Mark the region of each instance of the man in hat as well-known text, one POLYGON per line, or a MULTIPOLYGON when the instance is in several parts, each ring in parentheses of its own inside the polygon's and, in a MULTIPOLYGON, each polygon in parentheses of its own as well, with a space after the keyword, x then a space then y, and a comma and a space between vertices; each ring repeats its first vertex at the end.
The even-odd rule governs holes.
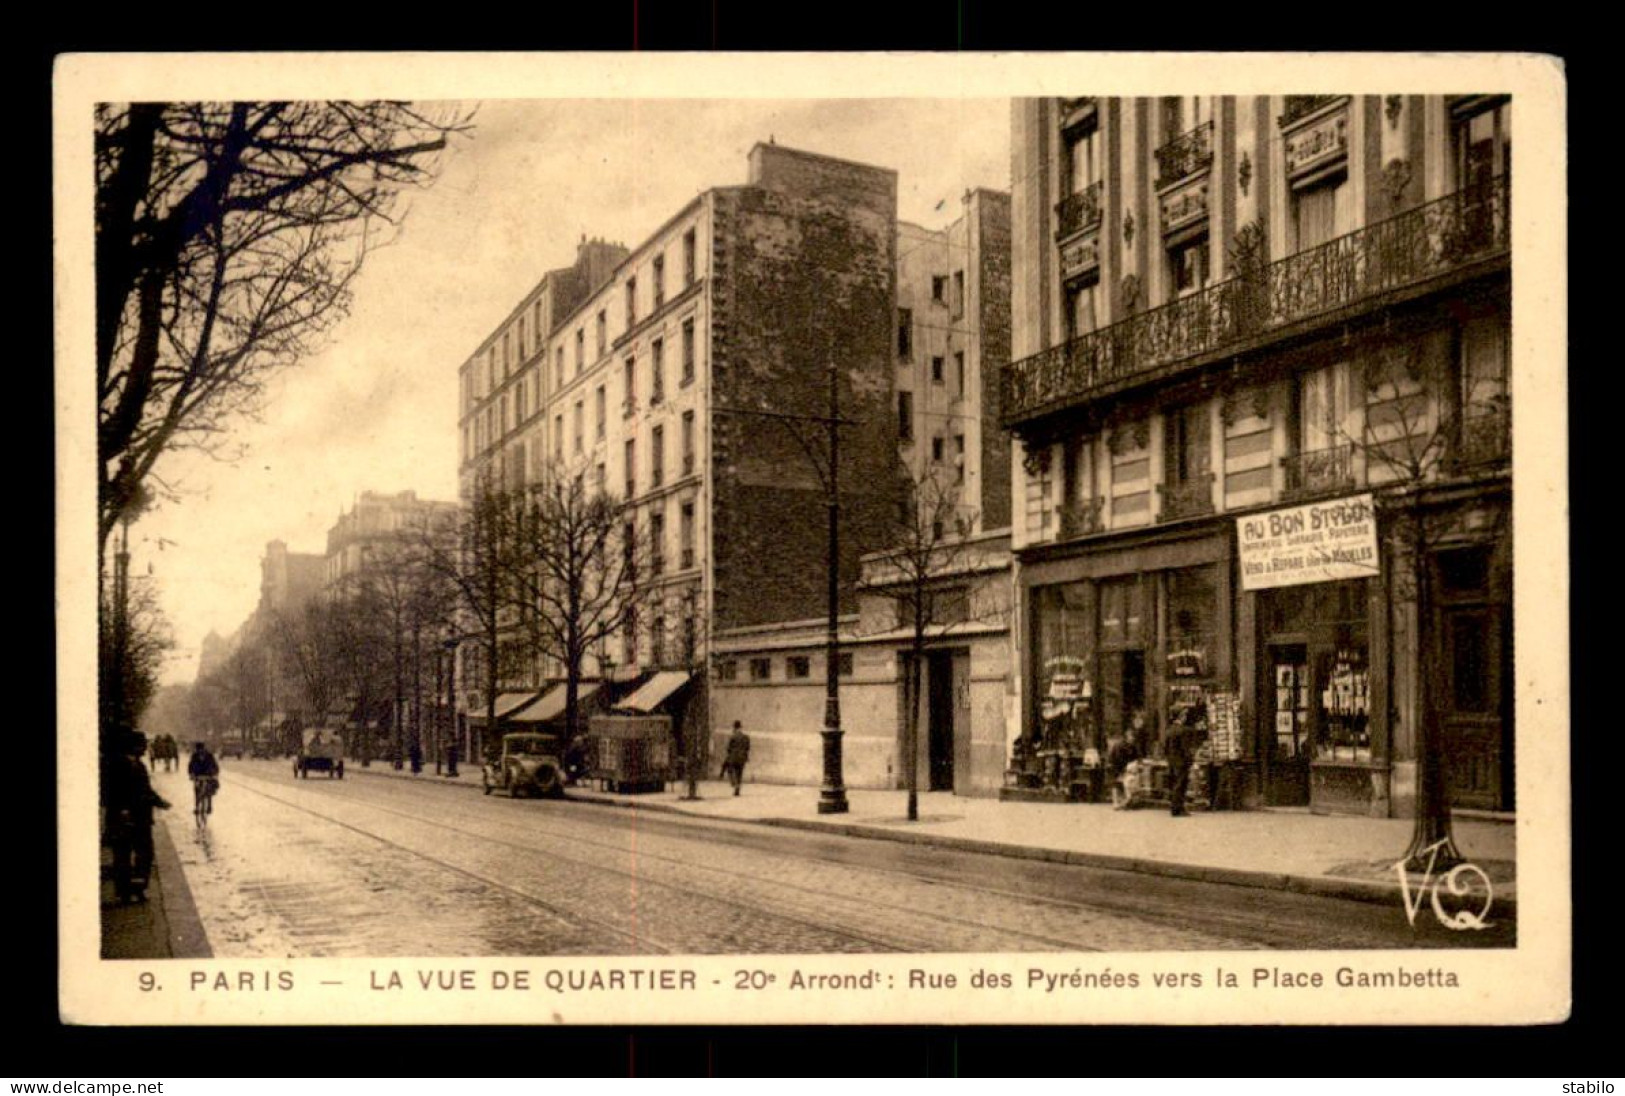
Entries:
POLYGON ((168 809, 171 805, 153 790, 143 758, 148 748, 146 736, 136 731, 122 735, 120 756, 110 768, 108 796, 108 836, 113 855, 113 874, 116 898, 120 903, 144 901, 150 878, 153 855, 153 809, 168 809))
POLYGON ((1188 814, 1185 805, 1191 767, 1205 734, 1203 706, 1192 703, 1170 729, 1166 747, 1166 754, 1169 770, 1171 816, 1182 817, 1188 814))
POLYGON ((748 761, 750 748, 750 737, 742 730, 742 723, 736 720, 726 746, 723 775, 731 782, 734 796, 740 795, 743 770, 748 761))

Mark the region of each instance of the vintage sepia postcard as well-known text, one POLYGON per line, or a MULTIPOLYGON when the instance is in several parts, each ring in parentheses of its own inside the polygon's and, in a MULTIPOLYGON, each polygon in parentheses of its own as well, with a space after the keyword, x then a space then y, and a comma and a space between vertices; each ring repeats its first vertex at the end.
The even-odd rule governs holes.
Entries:
POLYGON ((1568 1016, 1571 980, 1568 702, 1565 77, 1559 61, 1531 55, 1145 54, 65 55, 55 68, 60 1014, 69 1023, 114 1025, 764 1023, 1536 1024, 1568 1016))

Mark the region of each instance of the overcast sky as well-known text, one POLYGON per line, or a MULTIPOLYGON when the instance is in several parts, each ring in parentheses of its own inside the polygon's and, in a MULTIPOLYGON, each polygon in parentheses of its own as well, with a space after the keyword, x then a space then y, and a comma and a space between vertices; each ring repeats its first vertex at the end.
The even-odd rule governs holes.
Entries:
POLYGON ((479 104, 474 138, 456 143, 434 188, 414 196, 397 242, 371 255, 357 285, 353 310, 323 351, 273 383, 262 422, 242 425, 243 458, 228 464, 186 453, 165 456, 157 471, 182 493, 132 528, 133 569, 141 575, 151 566, 178 643, 164 680, 192 681, 201 641, 211 629, 229 635, 258 603, 259 560, 268 541, 282 538, 294 552, 324 552, 326 531, 360 491, 416 490, 421 497, 455 499, 457 474, 456 378, 458 366, 547 270, 570 263, 583 233, 635 246, 696 194, 710 187, 743 184, 749 147, 766 140, 898 170, 900 218, 937 228, 956 216, 966 187, 1010 188, 1009 102, 989 99, 675 101, 647 100, 490 101, 479 104))

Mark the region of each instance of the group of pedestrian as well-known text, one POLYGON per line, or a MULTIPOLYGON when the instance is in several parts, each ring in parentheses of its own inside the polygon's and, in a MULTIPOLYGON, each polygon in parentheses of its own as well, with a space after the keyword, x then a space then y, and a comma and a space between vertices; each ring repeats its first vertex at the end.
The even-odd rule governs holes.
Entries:
POLYGON ((160 761, 164 763, 165 771, 174 771, 178 762, 179 748, 174 736, 166 733, 155 736, 152 740, 148 749, 152 771, 157 772, 160 761))
MULTIPOLYGON (((1167 766, 1170 813, 1173 817, 1189 816, 1186 803, 1189 791, 1191 771, 1199 751, 1207 736, 1205 711, 1202 705, 1192 704, 1176 714, 1163 741, 1163 755, 1167 766)), ((1117 810, 1135 806, 1145 791, 1144 761, 1147 757, 1145 715, 1137 711, 1132 715, 1127 732, 1108 751, 1107 762, 1112 781, 1112 797, 1117 810)))

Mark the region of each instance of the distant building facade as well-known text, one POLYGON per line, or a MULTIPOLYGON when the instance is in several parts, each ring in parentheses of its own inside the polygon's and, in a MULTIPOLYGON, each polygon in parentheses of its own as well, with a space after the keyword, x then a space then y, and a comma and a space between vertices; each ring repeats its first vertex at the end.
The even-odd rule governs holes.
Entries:
POLYGON ((1410 814, 1416 789, 1418 727, 1430 702, 1456 808, 1512 809, 1510 465, 1510 104, 1504 97, 1399 95, 1031 99, 1014 104, 1012 356, 1000 394, 1004 423, 1012 431, 1017 628, 1012 769, 1044 756, 1083 764, 1142 712, 1156 737, 1193 702, 1234 713, 1227 758, 1237 802, 1385 816, 1410 814), (1392 535, 1413 514, 1424 524, 1418 560, 1392 535))
POLYGON ((371 554, 418 532, 453 519, 460 509, 457 502, 419 499, 415 491, 407 490, 392 494, 364 490, 349 510, 342 512, 328 532, 324 565, 324 585, 331 591, 341 591, 363 573, 371 554))

